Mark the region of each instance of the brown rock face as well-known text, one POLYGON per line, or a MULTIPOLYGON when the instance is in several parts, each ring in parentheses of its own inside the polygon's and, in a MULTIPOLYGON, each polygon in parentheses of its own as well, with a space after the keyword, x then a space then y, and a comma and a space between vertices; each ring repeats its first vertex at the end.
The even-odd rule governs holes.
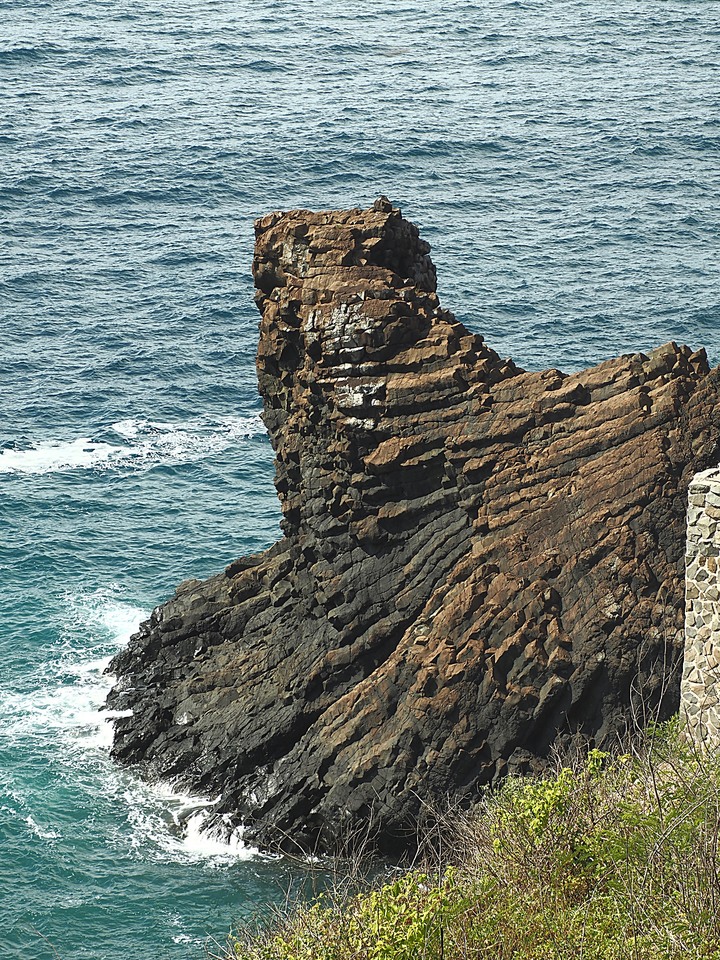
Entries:
POLYGON ((422 798, 444 796, 471 802, 481 784, 541 765, 555 741, 580 733, 607 744, 627 722, 635 690, 651 709, 663 698, 666 714, 677 706, 679 679, 674 670, 682 651, 685 496, 692 474, 720 460, 720 377, 708 371, 705 353, 669 344, 648 355, 626 356, 570 377, 556 370, 530 374, 503 360, 439 306, 428 245, 388 202, 366 211, 273 214, 257 222, 254 271, 262 320, 257 366, 265 420, 277 457, 276 485, 283 513, 284 538, 264 554, 238 560, 209 581, 183 583, 174 598, 156 610, 112 666, 120 678, 109 703, 134 714, 117 722, 114 757, 203 793, 222 795, 217 810, 261 845, 331 849, 341 823, 372 818, 386 850, 404 845, 422 798))

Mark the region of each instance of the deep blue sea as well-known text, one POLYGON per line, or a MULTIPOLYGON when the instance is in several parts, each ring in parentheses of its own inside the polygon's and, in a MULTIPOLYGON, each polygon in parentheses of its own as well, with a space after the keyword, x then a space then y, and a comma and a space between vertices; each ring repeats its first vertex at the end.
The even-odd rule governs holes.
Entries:
POLYGON ((200 960, 206 944, 223 940, 231 922, 282 898, 298 867, 219 845, 202 834, 203 801, 145 785, 107 759, 111 728, 98 709, 110 684, 102 669, 143 617, 185 577, 209 575, 238 555, 265 547, 279 535, 270 449, 260 421, 254 369, 257 327, 250 272, 253 218, 277 208, 366 206, 384 192, 419 224, 433 248, 444 306, 524 367, 574 370, 621 352, 647 350, 670 339, 705 347, 720 362, 720 2, 716 0, 367 0, 0 0, 0 957, 10 960, 200 960))

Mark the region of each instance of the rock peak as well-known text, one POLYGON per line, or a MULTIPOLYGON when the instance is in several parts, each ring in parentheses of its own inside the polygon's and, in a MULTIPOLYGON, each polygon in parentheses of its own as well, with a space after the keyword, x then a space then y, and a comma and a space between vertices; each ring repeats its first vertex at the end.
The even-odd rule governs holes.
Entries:
POLYGON ((386 195, 381 195, 375 201, 373 205, 373 211, 388 213, 393 211, 393 205, 386 195))
POLYGON ((259 290, 258 305, 262 313, 257 364, 259 388, 264 402, 263 416, 277 455, 276 483, 283 511, 285 533, 291 533, 303 519, 306 531, 319 525, 345 532, 377 511, 377 505, 360 496, 347 500, 352 475, 382 463, 400 435, 425 433, 419 404, 424 390, 426 405, 434 406, 442 392, 448 402, 462 402, 465 393, 487 391, 490 384, 519 372, 511 362, 504 362, 477 337, 470 334, 437 300, 435 270, 417 228, 394 209, 378 211, 374 210, 312 214, 304 211, 266 218, 256 224, 256 251, 253 268, 259 290), (341 501, 328 512, 324 486, 335 488, 341 501), (472 371, 483 363, 483 376, 479 382, 472 371))
POLYGON ((580 374, 528 373, 498 355, 440 306, 428 244, 383 196, 368 210, 274 213, 257 221, 254 272, 261 320, 257 367, 266 423, 276 455, 276 483, 285 537, 264 554, 235 561, 210 581, 190 581, 157 610, 112 665, 120 678, 109 703, 133 714, 117 721, 114 756, 200 793, 221 795, 217 813, 246 826, 247 836, 265 846, 331 850, 344 821, 373 820, 380 845, 391 851, 408 843, 421 799, 440 796, 471 803, 479 787, 509 773, 542 768, 554 744, 579 734, 607 743, 627 724, 634 690, 640 689, 647 709, 675 709, 680 681, 672 672, 682 653, 684 502, 690 477, 719 459, 718 371, 709 372, 705 355, 675 344, 606 362, 580 374))

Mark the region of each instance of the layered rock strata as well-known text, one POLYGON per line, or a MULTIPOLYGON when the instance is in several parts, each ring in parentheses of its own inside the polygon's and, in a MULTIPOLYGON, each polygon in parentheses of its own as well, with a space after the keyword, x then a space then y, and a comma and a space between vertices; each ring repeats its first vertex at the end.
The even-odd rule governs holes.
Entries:
POLYGON ((265 553, 239 559, 210 580, 181 583, 174 598, 157 608, 112 665, 119 679, 108 703, 133 714, 117 721, 113 756, 122 763, 139 764, 148 776, 175 779, 188 789, 220 798, 216 812, 265 847, 330 850, 346 825, 372 820, 379 844, 389 850, 405 845, 423 799, 443 797, 470 803, 480 787, 509 773, 541 768, 556 742, 579 733, 606 745, 626 726, 634 697, 648 709, 677 710, 683 640, 685 501, 691 476, 720 458, 719 373, 709 372, 705 354, 671 343, 647 355, 625 356, 581 373, 527 372, 499 356, 440 306, 428 246, 400 212, 382 199, 370 210, 274 213, 256 222, 255 280, 261 320, 257 367, 265 421, 273 446, 284 537, 265 553))
POLYGON ((681 713, 691 735, 698 745, 712 749, 720 748, 720 469, 714 469, 698 474, 690 484, 687 526, 685 650, 681 694, 681 713))

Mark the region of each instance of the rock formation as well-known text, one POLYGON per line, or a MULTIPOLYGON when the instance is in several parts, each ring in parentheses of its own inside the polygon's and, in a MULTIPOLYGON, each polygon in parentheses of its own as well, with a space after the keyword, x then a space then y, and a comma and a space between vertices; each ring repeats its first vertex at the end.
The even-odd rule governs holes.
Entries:
POLYGON ((423 798, 446 797, 470 803, 481 785, 515 771, 540 769, 554 743, 579 733, 605 745, 626 725, 635 691, 649 710, 663 699, 665 712, 677 708, 682 647, 684 522, 687 486, 694 473, 720 460, 720 377, 708 369, 705 353, 670 343, 648 355, 625 356, 581 373, 528 372, 501 358, 439 305, 429 247, 384 197, 369 211, 274 213, 256 222, 255 278, 261 322, 257 367, 266 425, 274 448, 284 538, 264 553, 239 559, 205 582, 188 581, 150 617, 111 666, 119 678, 108 705, 133 714, 116 721, 114 758, 219 800, 216 810, 230 824, 246 823, 246 836, 263 846, 330 850, 344 824, 373 819, 379 844, 389 851, 405 844, 423 798))

